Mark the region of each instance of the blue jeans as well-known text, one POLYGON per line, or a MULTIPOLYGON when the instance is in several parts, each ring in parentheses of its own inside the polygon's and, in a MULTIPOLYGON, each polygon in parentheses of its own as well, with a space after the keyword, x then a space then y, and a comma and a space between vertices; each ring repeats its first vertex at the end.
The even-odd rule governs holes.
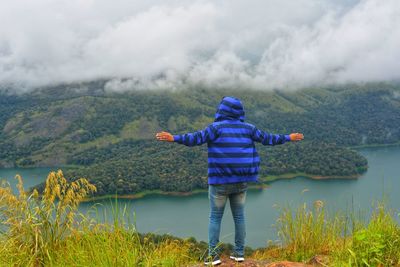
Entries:
POLYGON ((227 200, 229 198, 231 210, 235 226, 235 243, 234 252, 240 256, 244 256, 244 247, 246 234, 245 229, 244 206, 246 197, 247 187, 247 183, 242 182, 240 183, 213 185, 209 185, 210 214, 209 221, 209 256, 213 256, 219 253, 218 245, 219 241, 221 222, 227 200))

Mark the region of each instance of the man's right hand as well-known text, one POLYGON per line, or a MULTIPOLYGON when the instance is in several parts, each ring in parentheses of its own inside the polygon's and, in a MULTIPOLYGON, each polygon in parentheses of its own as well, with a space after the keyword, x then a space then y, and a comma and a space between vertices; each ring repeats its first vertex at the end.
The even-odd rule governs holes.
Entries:
POLYGON ((174 138, 172 134, 171 134, 167 132, 163 131, 156 134, 156 136, 157 140, 162 141, 173 142, 174 140, 174 138))
POLYGON ((294 133, 290 134, 290 140, 293 141, 300 141, 304 139, 304 135, 300 133, 294 133))

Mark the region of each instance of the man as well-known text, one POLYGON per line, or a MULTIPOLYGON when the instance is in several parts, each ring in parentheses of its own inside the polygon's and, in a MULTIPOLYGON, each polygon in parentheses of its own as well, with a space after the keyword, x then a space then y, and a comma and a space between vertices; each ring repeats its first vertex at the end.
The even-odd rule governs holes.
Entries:
POLYGON ((175 142, 188 146, 208 144, 208 176, 210 207, 209 228, 209 246, 208 257, 205 262, 206 265, 217 265, 221 263, 218 247, 221 221, 227 199, 229 199, 235 226, 235 244, 234 251, 230 258, 238 262, 244 261, 245 229, 244 207, 247 189, 247 183, 257 181, 260 159, 253 142, 259 142, 265 145, 272 145, 283 144, 288 141, 303 141, 304 135, 296 132, 289 135, 267 133, 258 129, 254 125, 244 122, 245 114, 243 106, 240 100, 234 97, 224 97, 219 105, 215 117, 215 121, 203 130, 181 135, 173 135, 167 132, 156 133, 156 139, 162 141, 175 142))

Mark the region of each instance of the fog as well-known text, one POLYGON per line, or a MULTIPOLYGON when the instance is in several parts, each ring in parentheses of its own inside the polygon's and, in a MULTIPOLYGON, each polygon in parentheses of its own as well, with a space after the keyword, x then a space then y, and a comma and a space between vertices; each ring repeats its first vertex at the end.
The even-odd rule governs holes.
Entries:
POLYGON ((23 91, 36 87, 101 79, 111 80, 105 85, 106 90, 116 91, 190 87, 199 85, 212 88, 294 89, 309 86, 355 82, 396 81, 400 79, 400 1, 396 0, 346 0, 328 1, 302 0, 200 1, 60 0, 56 1, 50 0, 0 0, 0 87, 23 91))

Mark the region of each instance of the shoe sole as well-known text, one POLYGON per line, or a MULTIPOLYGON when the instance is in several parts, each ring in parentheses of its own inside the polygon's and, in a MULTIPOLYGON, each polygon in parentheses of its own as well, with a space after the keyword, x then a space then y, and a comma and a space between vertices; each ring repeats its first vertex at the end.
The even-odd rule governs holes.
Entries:
POLYGON ((230 256, 230 260, 231 259, 237 262, 243 262, 244 261, 244 257, 238 257, 230 256))
POLYGON ((206 266, 213 266, 221 264, 223 262, 220 260, 216 260, 216 261, 204 263, 206 266))

